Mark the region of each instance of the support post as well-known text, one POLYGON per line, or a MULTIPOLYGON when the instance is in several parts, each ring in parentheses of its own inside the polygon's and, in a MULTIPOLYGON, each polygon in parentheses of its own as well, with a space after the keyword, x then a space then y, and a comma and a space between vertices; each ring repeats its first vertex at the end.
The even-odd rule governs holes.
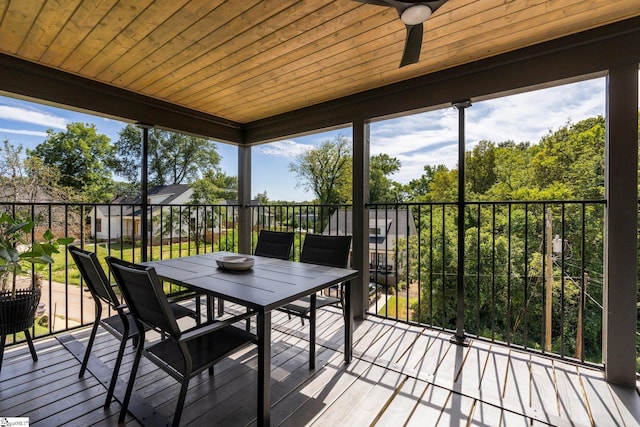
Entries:
POLYGON ((458 198, 457 202, 458 212, 457 224, 458 228, 458 232, 457 299, 456 322, 456 334, 449 340, 456 345, 469 346, 468 340, 465 336, 464 327, 464 275, 465 253, 465 219, 464 215, 465 201, 465 109, 471 106, 471 102, 467 100, 455 102, 452 105, 459 111, 459 143, 458 152, 459 156, 458 165, 458 198))
POLYGON ((351 312, 356 319, 364 319, 368 307, 369 251, 368 238, 369 216, 369 160, 370 146, 369 123, 362 121, 357 121, 352 123, 353 133, 353 154, 352 181, 353 185, 352 192, 353 207, 352 252, 352 268, 359 270, 360 274, 358 278, 351 280, 351 312))
POLYGON ((238 146, 238 202, 239 206, 238 219, 238 253, 252 254, 251 241, 252 224, 251 217, 251 146, 238 146))
POLYGON ((140 223, 141 243, 141 261, 145 263, 148 259, 148 224, 149 220, 148 191, 148 156, 149 134, 149 129, 153 127, 152 125, 138 123, 138 125, 142 130, 141 176, 141 219, 140 223))
POLYGON ((553 245, 552 222, 552 213, 550 208, 547 210, 546 227, 546 245, 545 268, 545 340, 545 351, 550 352, 552 348, 552 310, 553 288, 553 245))
POLYGON ((637 177, 638 159, 638 63, 634 62, 630 64, 610 69, 607 78, 605 165, 605 197, 607 202, 605 210, 605 226, 604 307, 603 356, 605 364, 605 377, 608 382, 628 387, 636 387, 637 273, 637 253, 638 181, 637 177))

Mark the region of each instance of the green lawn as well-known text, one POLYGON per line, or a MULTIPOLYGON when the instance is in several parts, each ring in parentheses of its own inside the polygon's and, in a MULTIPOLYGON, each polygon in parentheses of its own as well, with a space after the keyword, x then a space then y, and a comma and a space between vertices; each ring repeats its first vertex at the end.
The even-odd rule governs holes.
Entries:
MULTIPOLYGON (((393 295, 389 298, 387 304, 379 309, 378 312, 379 315, 386 316, 392 318, 401 319, 405 320, 408 319, 407 314, 407 298, 393 295)), ((409 300, 409 306, 415 302, 413 298, 409 300)))
MULTIPOLYGON (((71 257, 65 250, 61 250, 59 254, 53 254, 54 264, 50 266, 46 265, 40 265, 36 266, 36 271, 42 273, 45 278, 48 277, 49 268, 51 268, 51 281, 65 283, 68 279, 68 283, 80 285, 80 275, 71 257), (65 269, 67 263, 69 268, 65 269)), ((135 248, 130 244, 119 244, 99 243, 97 246, 97 256, 106 272, 108 268, 104 258, 109 255, 131 261, 139 262, 141 257, 140 246, 136 244, 135 248)), ((175 243, 170 245, 169 244, 157 245, 150 247, 149 254, 149 259, 165 259, 197 254, 195 243, 175 243)), ((94 244, 84 245, 84 249, 90 251, 94 251, 94 244)), ((208 253, 212 251, 210 244, 206 249, 208 253)), ((205 252, 201 246, 200 253, 205 252)))

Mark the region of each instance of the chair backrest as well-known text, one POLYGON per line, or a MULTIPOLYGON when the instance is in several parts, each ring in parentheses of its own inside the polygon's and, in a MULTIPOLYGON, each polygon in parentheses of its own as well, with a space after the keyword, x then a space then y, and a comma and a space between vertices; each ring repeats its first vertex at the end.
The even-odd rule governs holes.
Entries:
POLYGON ((115 279, 123 294, 133 318, 149 326, 160 330, 175 338, 180 335, 180 330, 173 312, 163 290, 162 284, 154 268, 135 264, 112 257, 106 257, 107 262, 115 279))
POLYGON ((254 255, 288 260, 289 259, 294 237, 294 232, 284 232, 265 230, 261 230, 258 239, 254 253, 254 255))
POLYGON ((323 265, 333 267, 344 268, 348 267, 352 236, 334 236, 307 234, 304 241, 300 259, 301 262, 323 265))
POLYGON ((113 307, 117 307, 120 303, 118 297, 112 288, 110 283, 95 253, 84 250, 73 245, 68 245, 67 248, 79 270, 82 278, 94 299, 99 299, 113 307))

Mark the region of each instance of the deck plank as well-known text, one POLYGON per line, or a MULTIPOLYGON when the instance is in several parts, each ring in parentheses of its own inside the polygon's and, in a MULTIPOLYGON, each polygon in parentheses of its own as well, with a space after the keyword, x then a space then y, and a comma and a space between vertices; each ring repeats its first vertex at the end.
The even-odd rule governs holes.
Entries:
MULTIPOLYGON (((414 368, 417 372, 418 378, 428 381, 433 382, 434 376, 442 360, 454 346, 449 340, 448 337, 441 335, 434 339, 428 338, 426 343, 420 343, 421 346, 425 346, 425 350, 421 357, 419 357, 414 368)), ((414 356, 418 356, 416 353, 414 356)))
POLYGON ((334 358, 319 375, 315 376, 310 382, 304 384, 296 390, 296 394, 301 394, 303 402, 284 419, 281 425, 286 426, 299 426, 306 425, 314 419, 318 413, 320 413, 334 402, 341 397, 342 394, 368 370, 373 366, 371 363, 357 359, 345 367, 342 363, 335 365, 336 360, 334 358))
POLYGON ((451 344, 448 350, 443 355, 433 374, 433 380, 435 384, 452 389, 455 381, 466 360, 469 349, 469 347, 459 345, 451 344))
MULTIPOLYGON (((285 314, 277 313, 272 336, 272 425, 370 425, 383 426, 410 425, 447 425, 553 426, 589 425, 591 415, 595 425, 640 425, 640 399, 636 390, 624 389, 607 384, 601 371, 479 340, 473 340, 468 348, 450 344, 448 334, 374 317, 359 323, 354 332, 355 351, 353 362, 345 366, 343 353, 344 337, 341 310, 331 308, 320 310, 318 320, 317 369, 308 369, 308 324, 301 326, 299 318, 288 319, 285 314), (558 410, 558 394, 561 400, 562 411, 558 410)), ((66 336, 71 342, 61 346, 62 338, 46 338, 35 341, 40 360, 36 363, 31 360, 26 344, 9 346, 0 375, 0 415, 28 416, 33 425, 116 426, 120 405, 115 400, 107 410, 102 409, 110 372, 115 362, 118 341, 105 331, 99 331, 93 348, 89 371, 82 380, 78 374, 90 329, 76 329, 66 336)), ((217 364, 213 379, 205 372, 191 380, 182 422, 188 426, 235 425, 255 425, 256 349, 249 346, 217 364)), ((135 399, 160 415, 155 419, 169 421, 174 413, 178 384, 143 357, 136 385, 135 399)), ((115 395, 122 398, 133 357, 133 346, 127 346, 115 395)), ((137 427, 141 423, 129 414, 124 424, 137 427)), ((238 309, 229 303, 225 309, 230 313, 238 309)))
POLYGON ((430 385, 425 389, 411 415, 405 425, 408 426, 426 426, 424 425, 434 426, 439 420, 452 392, 441 387, 430 385))
POLYGON ((440 337, 440 332, 426 329, 425 328, 412 344, 395 362, 396 365, 402 367, 403 370, 407 371, 420 372, 425 355, 428 350, 440 337))
POLYGON ((377 413, 383 409, 386 402, 404 382, 406 376, 398 372, 385 369, 377 365, 372 365, 371 369, 367 371, 355 382, 334 402, 323 412, 317 415, 315 420, 310 424, 318 427, 327 426, 359 426, 370 425, 375 418, 377 413))
POLYGON ((625 388, 611 384, 612 385, 605 384, 610 389, 612 397, 615 399, 617 409, 620 413, 624 423, 627 426, 640 426, 640 399, 638 399, 638 392, 634 389, 625 388))
POLYGON ((403 425, 407 422, 427 388, 431 386, 429 383, 413 378, 407 378, 406 380, 387 403, 385 408, 377 414, 377 419, 372 422, 372 425, 381 426, 394 426, 403 425))
POLYGON ((509 360, 509 349, 505 347, 493 344, 483 373, 481 383, 481 387, 479 393, 481 400, 487 402, 503 407, 504 403, 503 393, 507 372, 509 360))
POLYGON ((557 386, 559 407, 561 416, 571 420, 577 424, 587 425, 592 425, 589 409, 585 401, 581 382, 579 378, 576 366, 567 364, 559 361, 554 361, 554 369, 557 386))
POLYGON ((488 360, 489 354, 489 347, 480 345, 475 340, 469 347, 466 353, 465 359, 461 367, 457 372, 452 386, 454 391, 463 392, 473 390, 479 390, 481 386, 482 376, 488 360))
POLYGON ((503 392, 503 399, 509 403, 513 407, 517 408, 518 412, 523 412, 530 407, 531 398, 530 387, 531 378, 530 359, 530 355, 521 352, 513 350, 509 352, 509 358, 507 366, 507 370, 503 392))
POLYGON ((449 398, 444 406, 440 417, 436 425, 438 427, 454 427, 452 426, 466 427, 469 421, 472 417, 476 401, 476 400, 454 392, 451 392, 449 398))
MULTIPOLYGON (((616 402, 611 394, 610 386, 604 382, 604 373, 590 369, 579 369, 580 379, 581 380, 594 422, 598 424, 599 420, 607 420, 611 421, 612 425, 620 426, 625 425, 616 402)), ((638 423, 640 426, 640 419, 638 423)))
MULTIPOLYGON (((555 376, 553 362, 548 358, 531 358, 531 399, 530 406, 534 409, 538 410, 541 414, 547 414, 556 416, 560 416, 557 394, 555 376)), ((545 421, 550 422, 547 418, 545 421)))

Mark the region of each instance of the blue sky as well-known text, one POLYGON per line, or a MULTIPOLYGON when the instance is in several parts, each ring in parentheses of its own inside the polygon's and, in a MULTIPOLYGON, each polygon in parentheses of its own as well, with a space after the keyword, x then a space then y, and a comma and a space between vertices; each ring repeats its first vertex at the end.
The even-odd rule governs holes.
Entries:
MULTIPOLYGON (((466 133, 467 151, 482 139, 498 142, 508 140, 537 143, 541 137, 569 122, 573 123, 600 114, 604 115, 605 101, 605 78, 591 80, 479 102, 466 110, 466 133)), ((424 165, 444 164, 452 169, 457 164, 457 140, 458 112, 453 107, 377 122, 371 124, 371 155, 385 153, 400 160, 402 166, 400 172, 391 178, 405 184, 423 174, 424 165)), ((32 148, 45 140, 47 128, 56 131, 65 130, 66 124, 73 122, 94 123, 99 131, 115 142, 125 123, 106 118, 0 96, 0 140, 8 139, 12 144, 32 148)), ((314 197, 296 184, 296 176, 289 172, 289 165, 301 153, 339 135, 351 138, 351 128, 346 128, 317 134, 274 142, 255 147, 252 152, 253 175, 252 180, 252 195, 266 191, 270 200, 308 201, 314 197)), ((218 142, 218 150, 222 158, 221 166, 228 175, 237 175, 237 149, 233 146, 218 142)))

